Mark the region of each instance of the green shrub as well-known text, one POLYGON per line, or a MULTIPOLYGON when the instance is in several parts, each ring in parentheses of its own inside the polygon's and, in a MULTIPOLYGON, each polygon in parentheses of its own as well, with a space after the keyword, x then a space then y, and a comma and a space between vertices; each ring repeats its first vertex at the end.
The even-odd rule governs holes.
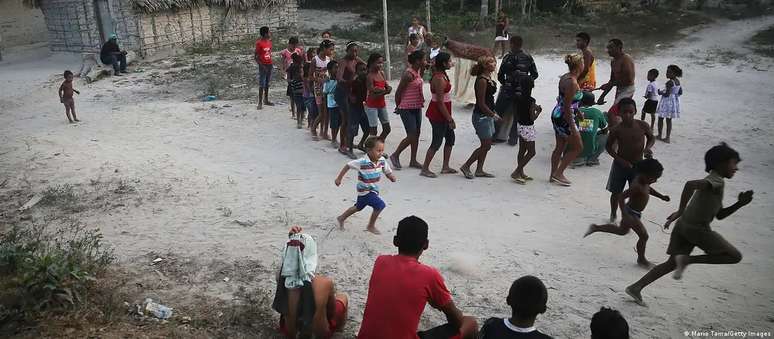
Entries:
POLYGON ((114 260, 113 251, 102 242, 102 235, 97 229, 87 229, 84 225, 74 222, 51 233, 45 225, 34 225, 28 228, 16 224, 0 234, 0 271, 8 279, 8 283, 2 286, 4 294, 17 294, 24 310, 40 310, 52 307, 63 307, 75 305, 81 301, 81 295, 114 260))

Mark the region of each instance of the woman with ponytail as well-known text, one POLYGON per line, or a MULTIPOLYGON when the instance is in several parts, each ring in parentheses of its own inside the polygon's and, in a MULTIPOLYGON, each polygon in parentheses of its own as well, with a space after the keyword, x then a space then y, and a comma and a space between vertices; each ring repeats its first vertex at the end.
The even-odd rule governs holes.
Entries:
POLYGON ((491 79, 491 74, 496 70, 497 64, 495 58, 490 56, 484 56, 479 58, 477 64, 472 67, 471 75, 475 77, 475 91, 476 103, 473 110, 472 119, 473 125, 481 143, 480 147, 474 150, 466 162, 461 166, 460 170, 467 179, 472 179, 475 177, 493 178, 493 175, 484 171, 483 167, 488 151, 491 149, 492 141, 495 131, 495 122, 501 118, 494 112, 494 95, 497 90, 497 86, 495 81, 491 79), (471 174, 470 168, 473 162, 477 162, 476 172, 471 174))
POLYGON ((560 77, 557 102, 552 112, 551 118, 556 138, 556 144, 551 157, 551 165, 550 182, 563 186, 570 186, 572 182, 564 176, 564 171, 570 164, 582 151, 582 142, 576 121, 576 117, 583 117, 578 107, 583 95, 577 80, 584 68, 584 60, 582 55, 574 54, 565 56, 565 62, 568 66, 569 72, 560 77))

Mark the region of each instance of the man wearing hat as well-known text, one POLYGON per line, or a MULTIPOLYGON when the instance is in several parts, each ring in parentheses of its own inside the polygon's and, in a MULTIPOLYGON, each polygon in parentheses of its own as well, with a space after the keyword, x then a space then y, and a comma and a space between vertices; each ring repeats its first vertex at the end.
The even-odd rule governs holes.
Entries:
POLYGON ((100 54, 101 61, 105 65, 113 65, 115 76, 121 76, 120 72, 126 73, 127 62, 126 61, 126 56, 127 52, 120 49, 117 43, 117 34, 111 34, 109 40, 103 44, 100 54))

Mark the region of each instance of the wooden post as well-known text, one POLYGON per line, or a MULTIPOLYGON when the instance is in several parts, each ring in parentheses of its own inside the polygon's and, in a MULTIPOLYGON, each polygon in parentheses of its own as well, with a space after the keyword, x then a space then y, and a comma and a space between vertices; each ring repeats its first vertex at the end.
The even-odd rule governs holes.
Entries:
POLYGON ((386 60, 387 66, 387 80, 390 81, 391 79, 391 67, 390 52, 390 48, 388 30, 387 2, 387 0, 383 0, 383 18, 384 24, 383 22, 384 34, 384 43, 386 60))
POLYGON ((431 15, 430 4, 430 0, 426 0, 426 22, 427 30, 428 32, 432 32, 431 25, 431 15))

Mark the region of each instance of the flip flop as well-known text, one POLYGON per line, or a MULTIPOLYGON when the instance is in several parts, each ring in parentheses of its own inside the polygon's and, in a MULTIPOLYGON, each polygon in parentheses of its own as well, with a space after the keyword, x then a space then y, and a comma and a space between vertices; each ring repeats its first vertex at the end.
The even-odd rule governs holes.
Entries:
POLYGON ((495 175, 486 172, 482 172, 480 173, 475 173, 475 177, 491 178, 495 178, 495 175))
POLYGON ((568 187, 570 187, 572 183, 558 179, 552 176, 550 180, 551 182, 561 186, 568 187))
POLYGON ((465 178, 470 179, 474 179, 475 177, 470 171, 469 169, 461 168, 460 169, 465 178))
POLYGON ((436 178, 437 176, 438 175, 432 172, 428 172, 422 171, 421 173, 420 171, 420 176, 422 176, 430 178, 436 178))
POLYGON ((526 181, 523 177, 515 177, 517 178, 513 178, 515 182, 522 185, 526 185, 527 182, 526 181))
POLYGON ((458 173, 458 171, 451 168, 447 169, 445 169, 441 171, 441 174, 454 174, 458 173))
POLYGON ((533 178, 525 174, 525 175, 522 176, 523 179, 529 181, 533 180, 533 178))

